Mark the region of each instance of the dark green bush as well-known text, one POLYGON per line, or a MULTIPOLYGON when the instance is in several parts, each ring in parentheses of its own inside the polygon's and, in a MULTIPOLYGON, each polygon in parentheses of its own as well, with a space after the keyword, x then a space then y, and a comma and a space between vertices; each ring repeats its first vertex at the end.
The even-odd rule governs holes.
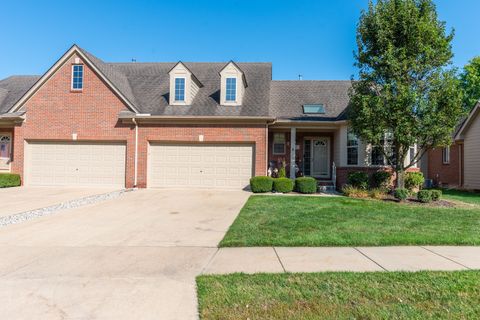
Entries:
POLYGON ((20 175, 16 174, 5 173, 7 174, 0 174, 0 188, 16 187, 21 185, 21 182, 20 175))
POLYGON ((431 191, 431 195, 432 201, 436 201, 440 200, 443 194, 441 190, 429 190, 431 191))
POLYGON ((391 179, 392 175, 390 172, 384 171, 378 171, 372 174, 372 182, 371 184, 373 188, 379 188, 384 189, 388 188, 391 184, 391 179))
POLYGON ((428 203, 432 201, 432 194, 431 190, 422 190, 417 193, 417 198, 420 202, 424 203, 428 203))
POLYGON ((405 178, 405 187, 410 190, 412 190, 416 188, 419 189, 423 186, 425 179, 422 172, 407 172, 405 178))
POLYGON ((317 190, 317 182, 315 178, 309 177, 300 177, 295 180, 295 187, 297 192, 307 194, 311 194, 316 192, 317 190))
POLYGON ((368 187, 368 182, 369 178, 367 173, 365 172, 357 171, 359 172, 349 172, 347 178, 347 184, 353 187, 362 189, 366 190, 368 187))
POLYGON ((266 176, 257 176, 250 179, 250 185, 252 192, 256 193, 260 193, 271 192, 273 187, 273 178, 266 176))
POLYGON ((401 201, 403 201, 407 199, 409 195, 409 190, 405 188, 396 188, 394 192, 394 197, 397 199, 401 201))
POLYGON ((294 182, 292 179, 286 178, 275 178, 277 179, 273 179, 273 190, 277 192, 284 193, 288 193, 293 191, 294 187, 294 182))

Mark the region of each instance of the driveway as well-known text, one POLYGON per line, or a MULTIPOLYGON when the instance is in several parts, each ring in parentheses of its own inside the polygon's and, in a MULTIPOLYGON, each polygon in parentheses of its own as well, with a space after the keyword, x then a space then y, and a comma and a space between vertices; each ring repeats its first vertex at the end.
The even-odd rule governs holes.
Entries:
POLYGON ((142 190, 125 194, 117 199, 66 211, 24 223, 0 228, 0 315, 8 319, 196 319, 195 276, 203 271, 215 253, 217 245, 247 199, 250 193, 240 191, 142 190))
POLYGON ((108 193, 115 190, 111 188, 96 188, 64 187, 60 188, 56 187, 19 187, 15 188, 8 188, 0 189, 0 197, 1 201, 0 210, 0 217, 38 209, 62 203, 68 201, 94 195, 108 193))

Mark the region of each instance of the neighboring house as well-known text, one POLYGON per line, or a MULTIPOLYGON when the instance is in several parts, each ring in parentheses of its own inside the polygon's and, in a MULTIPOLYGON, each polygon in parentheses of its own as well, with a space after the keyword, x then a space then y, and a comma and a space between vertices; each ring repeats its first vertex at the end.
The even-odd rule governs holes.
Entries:
POLYGON ((480 190, 480 101, 459 127, 454 137, 454 142, 450 147, 431 149, 428 154, 428 177, 437 185, 448 187, 458 187, 475 190, 480 190))
POLYGON ((249 184, 249 178, 254 175, 266 175, 269 162, 278 167, 284 161, 291 176, 298 170, 305 175, 313 176, 328 183, 345 184, 348 171, 373 171, 384 168, 385 161, 380 151, 381 146, 372 147, 363 143, 348 131, 346 113, 349 102, 350 81, 273 81, 271 63, 105 63, 79 47, 73 46, 42 76, 14 76, 0 81, 0 171, 20 173, 24 185, 145 187, 198 187, 243 188, 249 184))

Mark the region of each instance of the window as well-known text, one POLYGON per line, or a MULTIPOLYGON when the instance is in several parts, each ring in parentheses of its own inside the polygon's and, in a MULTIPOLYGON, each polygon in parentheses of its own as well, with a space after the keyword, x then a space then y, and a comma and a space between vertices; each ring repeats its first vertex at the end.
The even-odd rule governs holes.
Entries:
MULTIPOLYGON (((409 151, 410 155, 410 162, 414 161, 415 159, 416 154, 416 150, 415 146, 411 146, 413 147, 410 147, 409 151)), ((416 163, 411 166, 413 167, 417 167, 417 163, 416 163)))
POLYGON ((350 165, 358 165, 358 139, 356 135, 349 129, 347 132, 347 164, 350 165))
POLYGON ((286 143, 285 134, 283 133, 276 133, 274 134, 273 149, 273 154, 276 155, 284 155, 286 150, 286 146, 285 141, 286 143))
POLYGON ((230 102, 236 101, 236 83, 237 79, 235 78, 226 78, 226 101, 232 101, 230 102))
POLYGON ((325 110, 324 105, 320 104, 312 104, 310 105, 303 105, 303 110, 304 114, 324 114, 325 112, 325 110))
POLYGON ((75 90, 82 90, 83 88, 83 65, 73 65, 72 70, 72 89, 75 90))
POLYGON ((382 146, 374 146, 372 149, 371 155, 371 159, 372 165, 384 165, 385 161, 382 151, 384 147, 382 146))
POLYGON ((442 158, 443 164, 450 164, 450 146, 449 146, 442 148, 442 158))
POLYGON ((175 78, 175 101, 185 101, 185 78, 175 78))
POLYGON ((0 158, 5 159, 10 159, 11 145, 11 136, 9 135, 1 135, 0 133, 0 158))

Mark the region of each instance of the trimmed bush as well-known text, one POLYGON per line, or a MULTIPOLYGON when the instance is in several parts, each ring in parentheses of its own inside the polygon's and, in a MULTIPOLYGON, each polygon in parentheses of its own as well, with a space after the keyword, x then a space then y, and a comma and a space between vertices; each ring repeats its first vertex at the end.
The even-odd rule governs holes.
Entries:
POLYGON ((391 183, 392 174, 390 172, 384 171, 378 171, 372 174, 372 182, 371 184, 373 188, 380 188, 385 189, 389 187, 391 183))
POLYGON ((257 176, 250 179, 250 185, 252 192, 256 193, 260 193, 271 192, 273 187, 273 178, 266 176, 257 176))
POLYGON ((405 177, 405 187, 410 190, 416 189, 420 189, 423 186, 425 179, 422 172, 408 172, 405 177))
POLYGON ((346 185, 342 187, 342 192, 345 196, 353 198, 367 198, 369 195, 368 191, 362 188, 358 188, 350 185, 346 185))
POLYGON ((407 199, 409 195, 409 190, 405 188, 396 188, 394 192, 394 197, 397 199, 401 201, 403 201, 407 199))
POLYGON ((417 198, 420 202, 424 203, 428 203, 432 201, 432 194, 430 190, 422 190, 417 193, 417 198))
POLYGON ((294 180, 287 178, 277 178, 273 180, 273 190, 280 193, 288 193, 293 191, 294 189, 294 180))
POLYGON ((365 172, 357 171, 359 172, 349 172, 347 178, 347 184, 353 187, 362 189, 366 190, 368 187, 368 182, 369 178, 367 173, 365 172))
POLYGON ((16 174, 5 173, 7 174, 0 174, 0 188, 16 187, 21 185, 21 182, 20 175, 16 174))
POLYGON ((430 190, 431 194, 432 201, 439 201, 441 198, 443 194, 441 190, 430 190))
POLYGON ((316 193, 317 189, 317 182, 315 178, 309 177, 300 177, 295 180, 295 185, 296 191, 300 193, 309 194, 316 193))
POLYGON ((374 188, 369 191, 369 196, 374 199, 380 200, 384 198, 385 198, 386 194, 385 189, 379 188, 374 188))

